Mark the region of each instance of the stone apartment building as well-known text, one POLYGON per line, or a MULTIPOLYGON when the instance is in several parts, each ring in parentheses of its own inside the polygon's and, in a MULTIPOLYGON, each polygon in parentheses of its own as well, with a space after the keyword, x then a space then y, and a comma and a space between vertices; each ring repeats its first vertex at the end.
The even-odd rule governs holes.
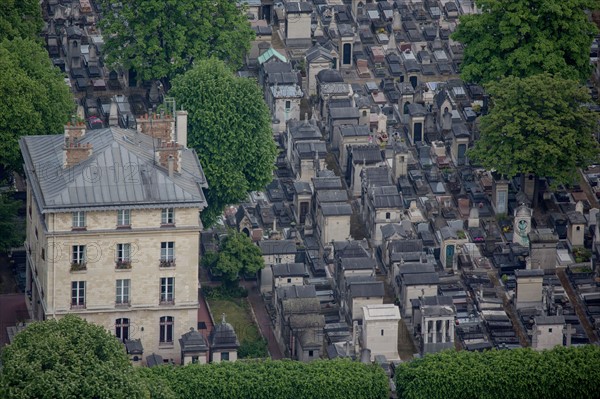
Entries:
POLYGON ((87 131, 82 123, 65 127, 64 135, 26 136, 20 142, 27 180, 27 271, 26 275, 27 307, 33 320, 60 318, 68 314, 75 314, 108 330, 122 340, 141 340, 144 355, 156 354, 168 361, 180 362, 179 338, 197 324, 198 288, 199 234, 202 226, 198 215, 207 204, 202 189, 208 186, 195 151, 186 148, 187 112, 178 111, 176 118, 160 117, 142 118, 138 124, 139 131, 115 128, 87 131))

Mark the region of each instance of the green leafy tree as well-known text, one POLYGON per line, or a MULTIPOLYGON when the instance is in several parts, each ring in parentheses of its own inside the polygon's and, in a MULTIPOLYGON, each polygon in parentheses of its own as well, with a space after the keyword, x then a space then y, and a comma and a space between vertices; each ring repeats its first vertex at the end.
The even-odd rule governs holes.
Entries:
POLYGON ((19 150, 18 141, 21 136, 28 135, 40 135, 61 133, 64 125, 74 110, 74 103, 72 95, 59 70, 52 65, 47 53, 38 42, 28 39, 18 39, 5 40, 0 43, 0 108, 0 165, 9 170, 20 170, 22 166, 21 155, 19 150))
POLYGON ((287 360, 267 361, 244 361, 215 363, 206 365, 192 364, 177 368, 166 366, 138 369, 138 373, 147 386, 149 396, 154 399, 183 398, 229 399, 246 398, 292 399, 300 398, 307 399, 380 399, 389 398, 389 381, 382 368, 371 364, 367 365, 349 360, 319 360, 308 363, 287 360))
POLYGON ((464 56, 461 66, 462 77, 465 81, 483 83, 509 76, 525 77, 543 72, 547 72, 565 77, 584 81, 589 77, 591 70, 589 59, 590 46, 597 29, 589 20, 586 11, 599 8, 599 0, 474 0, 481 13, 461 16, 459 25, 452 37, 465 45, 464 56))
POLYGON ((186 70, 199 60, 213 56, 225 61, 235 69, 241 66, 254 34, 242 7, 238 7, 235 1, 223 0, 130 0, 121 2, 116 6, 114 0, 100 0, 104 10, 101 24, 106 42, 104 49, 108 63, 134 69, 142 80, 160 79, 165 78, 170 79, 186 70))
POLYGON ((25 240, 25 225, 24 221, 18 218, 17 214, 18 210, 21 206, 21 202, 13 199, 6 194, 0 194, 0 252, 7 252, 10 248, 22 246, 25 240))
POLYGON ((262 92, 254 80, 236 77, 223 62, 215 59, 198 61, 193 69, 173 80, 173 86, 170 92, 176 99, 177 104, 188 111, 188 146, 196 149, 209 185, 207 193, 208 206, 201 214, 204 225, 211 225, 222 212, 225 205, 237 203, 245 198, 248 192, 263 189, 272 179, 277 150, 272 134, 270 113, 263 99, 262 92))
POLYGON ((254 274, 264 267, 264 260, 260 248, 252 242, 252 240, 244 234, 232 230, 221 242, 219 251, 216 256, 212 253, 208 255, 208 259, 205 265, 221 273, 225 284, 230 286, 236 285, 240 274, 254 274))
POLYGON ((600 347, 592 344, 580 347, 557 347, 551 350, 537 352, 531 349, 496 350, 481 352, 457 351, 446 351, 401 364, 396 368, 395 376, 398 398, 407 399, 428 399, 432 398, 459 399, 467 398, 494 399, 500 398, 561 399, 598 398, 597 382, 600 378, 600 370, 597 366, 600 361, 600 347))
POLYGON ((142 387, 126 354, 123 344, 99 326, 87 322, 75 316, 69 315, 61 319, 34 323, 17 335, 13 343, 2 350, 1 387, 5 390, 1 392, 3 398, 136 398, 141 397, 142 387))
POLYGON ((40 2, 36 0, 4 0, 0 9, 0 40, 6 39, 23 38, 36 39, 40 33, 43 26, 43 22, 41 12, 40 2))
POLYGON ((492 99, 492 106, 489 114, 481 118, 481 137, 469 152, 469 156, 489 170, 494 169, 499 173, 511 177, 524 173, 532 173, 540 177, 552 177, 557 184, 571 183, 579 168, 598 162, 599 148, 594 136, 598 126, 598 117, 584 105, 590 101, 587 91, 580 87, 577 81, 563 79, 546 73, 525 78, 510 77, 485 86, 492 99))

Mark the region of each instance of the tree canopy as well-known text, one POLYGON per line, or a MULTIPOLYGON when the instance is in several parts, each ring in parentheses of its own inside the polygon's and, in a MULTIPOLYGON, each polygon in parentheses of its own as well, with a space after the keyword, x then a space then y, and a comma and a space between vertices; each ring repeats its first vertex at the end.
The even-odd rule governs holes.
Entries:
POLYGON ((488 170, 495 169, 498 173, 511 177, 521 173, 532 173, 541 177, 552 177, 556 183, 572 183, 578 168, 585 167, 598 162, 599 148, 593 134, 598 130, 598 117, 584 105, 591 101, 585 89, 580 87, 577 81, 563 79, 546 73, 525 78, 510 77, 487 85, 486 89, 492 98, 492 106, 488 115, 482 117, 480 126, 481 136, 474 146, 468 153, 472 160, 480 163, 488 170))
POLYGON ((38 37, 43 25, 40 3, 38 0, 4 0, 0 9, 0 41, 4 39, 25 38, 34 39, 38 37))
POLYGON ((7 398, 141 398, 142 387, 126 354, 122 343, 99 326, 87 322, 75 316, 69 315, 61 319, 34 323, 16 336, 14 342, 2 350, 2 367, 0 377, 0 397, 7 398))
POLYGON ((216 271, 221 273, 226 284, 231 284, 237 282, 239 274, 255 274, 264 267, 264 260, 260 248, 252 242, 252 240, 244 234, 231 230, 227 236, 222 239, 218 253, 208 253, 203 259, 204 265, 216 271))
POLYGON ((270 113, 259 87, 254 80, 236 77, 221 61, 214 59, 197 61, 194 68, 174 79, 172 88, 169 94, 175 97, 178 106, 188 111, 188 146, 195 148, 206 176, 209 187, 207 193, 208 206, 201 214, 204 225, 211 225, 222 212, 225 205, 237 203, 245 198, 248 192, 263 189, 272 179, 277 150, 272 134, 270 113))
POLYGON ((388 378, 378 365, 368 365, 348 360, 319 360, 309 363, 286 360, 281 361, 238 361, 234 363, 226 362, 207 365, 193 364, 176 368, 165 366, 139 369, 139 374, 146 384, 150 397, 154 399, 189 398, 200 397, 208 399, 213 398, 225 399, 232 398, 258 398, 285 399, 290 398, 321 399, 380 399, 389 398, 388 378))
POLYGON ((61 133, 64 125, 71 115, 74 109, 73 97, 59 70, 53 66, 47 52, 35 40, 17 38, 0 42, 0 109, 0 164, 8 170, 19 170, 22 166, 21 155, 19 150, 18 141, 21 136, 28 135, 40 135, 61 133))
POLYGON ((401 364, 396 368, 395 375, 398 398, 407 399, 428 399, 432 398, 457 399, 469 398, 490 399, 502 398, 561 399, 591 398, 598 397, 598 381, 600 377, 600 347, 593 345, 588 345, 581 347, 558 347, 549 351, 536 352, 530 349, 496 350, 481 352, 457 351, 448 351, 432 355, 401 364))
POLYGON ((103 18, 100 23, 106 39, 104 50, 109 64, 117 64, 134 69, 142 80, 170 78, 185 71, 200 59, 215 57, 225 61, 233 68, 241 66, 246 53, 250 48, 250 43, 254 35, 243 9, 238 7, 235 1, 225 0, 131 0, 120 2, 118 7, 113 0, 101 0, 103 11, 103 18))
POLYGON ((468 82, 484 83, 509 76, 524 77, 544 72, 584 81, 589 77, 591 70, 589 56, 591 43, 597 31, 596 26, 589 21, 585 11, 599 8, 600 4, 599 0, 475 0, 482 13, 461 16, 459 25, 452 38, 464 44, 464 58, 461 65, 462 78, 468 82))

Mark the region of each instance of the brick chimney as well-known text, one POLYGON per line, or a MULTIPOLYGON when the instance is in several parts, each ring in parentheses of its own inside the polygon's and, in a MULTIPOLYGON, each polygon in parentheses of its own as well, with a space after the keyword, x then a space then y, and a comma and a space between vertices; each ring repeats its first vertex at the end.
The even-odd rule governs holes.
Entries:
POLYGON ((65 139, 72 139, 79 140, 85 136, 86 130, 86 126, 84 122, 77 122, 73 123, 69 122, 64 127, 64 135, 65 139))
POLYGON ((92 144, 88 143, 81 143, 74 139, 65 138, 65 143, 63 147, 63 167, 68 168, 72 167, 88 159, 92 154, 92 144))
POLYGON ((68 168, 72 167, 88 159, 92 153, 92 144, 88 143, 81 143, 81 141, 84 137, 86 132, 85 123, 81 122, 73 123, 74 124, 68 123, 64 129, 64 138, 65 142, 63 146, 63 167, 68 168))
POLYGON ((164 142, 170 142, 175 140, 175 120, 172 115, 163 113, 159 114, 144 115, 140 118, 136 119, 138 131, 154 138, 162 140, 164 142))
POLYGON ((181 162, 182 152, 183 146, 173 141, 165 142, 161 141, 156 149, 155 155, 157 164, 168 170, 170 178, 172 177, 174 172, 181 172, 181 162))

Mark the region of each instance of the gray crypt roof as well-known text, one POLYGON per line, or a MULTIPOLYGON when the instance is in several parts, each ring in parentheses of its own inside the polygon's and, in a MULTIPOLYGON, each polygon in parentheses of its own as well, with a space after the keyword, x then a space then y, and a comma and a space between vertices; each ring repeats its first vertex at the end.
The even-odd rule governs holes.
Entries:
POLYGON ((179 340, 182 351, 186 353, 193 352, 205 352, 209 349, 206 341, 203 335, 199 331, 192 329, 183 335, 179 340))
POLYGON ((227 323, 225 320, 225 315, 223 315, 223 319, 221 323, 216 324, 210 334, 209 339, 210 347, 212 350, 217 349, 237 349, 240 345, 236 334, 234 329, 231 324, 227 323))

